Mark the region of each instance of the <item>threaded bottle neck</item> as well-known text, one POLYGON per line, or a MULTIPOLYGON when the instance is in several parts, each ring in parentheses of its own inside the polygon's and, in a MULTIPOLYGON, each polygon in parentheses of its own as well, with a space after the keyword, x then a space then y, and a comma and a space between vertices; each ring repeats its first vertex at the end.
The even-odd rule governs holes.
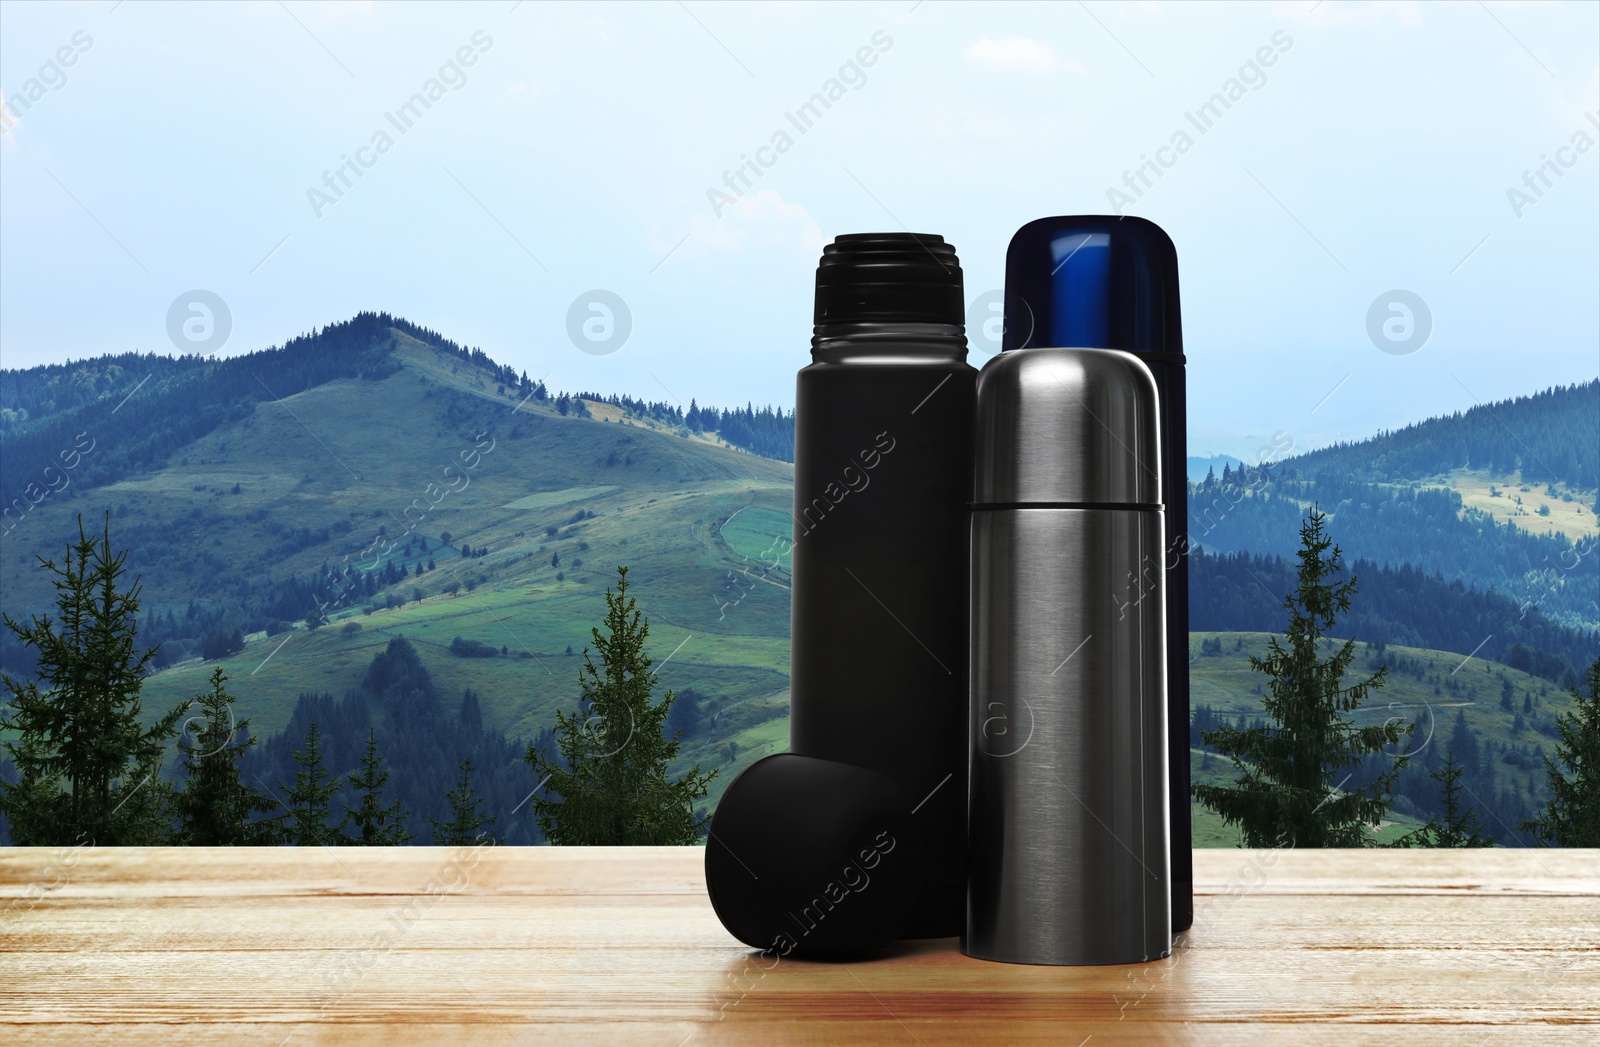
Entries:
POLYGON ((968 352, 964 325, 958 324, 912 322, 854 322, 815 325, 811 342, 813 361, 820 363, 842 363, 869 360, 902 361, 952 360, 964 363, 968 352))
POLYGON ((818 325, 861 322, 895 322, 964 324, 963 273, 953 247, 936 235, 904 233, 843 234, 825 247, 816 272, 814 323, 818 325))
POLYGON ((813 347, 814 361, 835 363, 865 359, 900 360, 965 359, 963 275, 955 249, 938 235, 905 232, 845 234, 826 246, 816 272, 813 347))

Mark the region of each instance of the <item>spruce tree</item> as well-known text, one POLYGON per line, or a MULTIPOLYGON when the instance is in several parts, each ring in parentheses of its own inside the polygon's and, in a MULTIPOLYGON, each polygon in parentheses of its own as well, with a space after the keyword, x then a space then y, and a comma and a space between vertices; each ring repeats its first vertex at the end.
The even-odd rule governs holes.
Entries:
POLYGON ((1230 786, 1195 785, 1195 797, 1241 830, 1246 847, 1348 847, 1369 845, 1367 830, 1377 825, 1386 811, 1395 779, 1406 761, 1403 755, 1373 781, 1346 788, 1364 760, 1409 735, 1412 725, 1357 726, 1345 717, 1383 683, 1387 667, 1347 684, 1345 678, 1355 654, 1354 641, 1346 641, 1326 659, 1324 635, 1349 608, 1356 578, 1335 585, 1329 578, 1341 569, 1341 551, 1324 532, 1325 516, 1314 506, 1302 526, 1297 589, 1282 601, 1290 616, 1283 643, 1273 636, 1267 657, 1249 656, 1252 670, 1266 674, 1270 693, 1263 703, 1270 722, 1251 728, 1222 727, 1202 732, 1203 743, 1232 758, 1239 776, 1230 786))
POLYGON ((399 800, 385 807, 382 801, 382 793, 390 774, 382 768, 374 731, 369 730, 369 737, 359 772, 345 778, 357 791, 360 800, 355 808, 346 807, 346 820, 352 824, 354 832, 349 842, 357 845, 372 846, 404 845, 410 841, 411 835, 404 825, 408 814, 399 800))
POLYGON ((179 742, 186 786, 174 799, 178 818, 177 843, 194 846, 238 846, 276 843, 278 827, 270 820, 257 820, 254 815, 274 813, 280 806, 274 798, 242 782, 239 763, 256 740, 248 735, 248 719, 234 723, 231 706, 232 700, 224 685, 228 678, 220 666, 213 669, 210 691, 195 696, 201 708, 200 729, 191 742, 186 732, 179 742))
POLYGON ((338 829, 329 825, 331 799, 338 788, 338 780, 324 768, 320 734, 317 721, 309 722, 304 748, 295 752, 292 759, 297 766, 293 786, 282 786, 287 794, 286 813, 283 822, 283 830, 286 841, 299 846, 335 845, 349 842, 338 829))
POLYGON ((90 538, 78 516, 79 538, 68 545, 62 565, 40 556, 40 566, 53 575, 58 619, 34 614, 26 626, 4 614, 3 623, 25 646, 36 649, 38 681, 0 676, 9 697, 0 719, 0 729, 16 732, 4 745, 17 770, 17 783, 0 782, 0 808, 10 823, 13 842, 23 846, 58 846, 89 842, 100 845, 150 845, 166 843, 171 833, 171 785, 159 775, 166 742, 176 733, 183 707, 174 708, 146 728, 140 693, 146 667, 157 648, 136 652, 140 581, 121 586, 128 552, 111 553, 108 512, 102 536, 90 538))
POLYGON ((1458 708, 1453 724, 1447 750, 1450 755, 1456 756, 1463 769, 1471 775, 1476 776, 1482 762, 1479 740, 1465 719, 1464 708, 1458 708))
POLYGON ((1440 768, 1429 773, 1431 778, 1441 785, 1444 808, 1443 818, 1431 817, 1422 830, 1429 838, 1433 847, 1494 847, 1494 838, 1483 833, 1480 821, 1470 807, 1464 807, 1460 794, 1466 788, 1459 783, 1465 768, 1455 759, 1454 750, 1448 750, 1444 764, 1440 768))
POLYGON ((1551 794, 1542 815, 1523 823, 1522 828, 1547 843, 1563 847, 1591 848, 1600 847, 1600 657, 1586 671, 1588 690, 1586 697, 1575 688, 1570 691, 1574 703, 1572 713, 1558 716, 1555 723, 1559 736, 1556 746, 1556 761, 1543 757, 1551 794))
POLYGON ((616 593, 607 588, 604 630, 592 628, 593 646, 601 660, 598 668, 585 647, 578 709, 572 714, 556 711, 557 759, 530 745, 525 758, 556 799, 535 796, 531 805, 548 842, 565 845, 690 845, 698 840, 704 820, 695 814, 694 801, 705 796, 716 771, 702 772, 697 764, 676 781, 669 779, 667 766, 679 753, 679 741, 663 737, 663 726, 676 697, 670 689, 657 704, 651 694, 656 678, 644 649, 650 628, 628 593, 627 567, 619 567, 616 593))
POLYGON ((451 815, 450 819, 443 823, 429 819, 433 832, 433 844, 449 846, 470 846, 483 842, 498 843, 493 828, 493 818, 482 813, 480 801, 471 784, 472 766, 470 759, 462 761, 457 786, 447 793, 451 815))

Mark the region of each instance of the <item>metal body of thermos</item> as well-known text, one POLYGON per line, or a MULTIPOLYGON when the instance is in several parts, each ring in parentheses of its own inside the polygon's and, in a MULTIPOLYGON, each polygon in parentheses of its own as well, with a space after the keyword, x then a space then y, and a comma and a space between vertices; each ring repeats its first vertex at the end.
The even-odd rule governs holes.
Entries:
POLYGON ((1193 914, 1188 671, 1189 646, 1185 364, 1176 248, 1162 228, 1135 216, 1077 215, 1045 218, 1028 223, 1015 233, 1007 252, 1003 349, 1009 351, 1031 347, 1060 346, 1112 348, 1134 353, 1154 376, 1160 407, 1162 492, 1167 544, 1160 559, 1165 582, 1169 804, 1173 930, 1188 929, 1193 914))
POLYGON ((1032 348, 1004 352, 985 365, 978 379, 970 543, 970 700, 968 912, 962 950, 976 958, 1032 964, 1106 964, 1150 961, 1170 953, 1173 914, 1169 838, 1163 511, 1158 396, 1150 370, 1133 354, 1108 349, 1032 348))

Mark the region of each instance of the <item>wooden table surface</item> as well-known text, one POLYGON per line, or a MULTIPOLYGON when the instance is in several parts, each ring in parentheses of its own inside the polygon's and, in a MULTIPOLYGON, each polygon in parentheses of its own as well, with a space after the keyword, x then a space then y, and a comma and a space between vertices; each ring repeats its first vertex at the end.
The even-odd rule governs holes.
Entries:
POLYGON ((9 1043, 317 1044, 328 1043, 644 1044, 761 1043, 841 1044, 1298 1042, 1403 1044, 1600 1043, 1600 851, 1197 851, 1197 920, 1168 959, 1154 964, 1096 968, 1044 968, 987 963, 962 956, 954 939, 909 943, 871 961, 828 964, 764 957, 734 941, 717 922, 704 893, 701 850, 693 848, 0 850, 0 1023, 9 1043))

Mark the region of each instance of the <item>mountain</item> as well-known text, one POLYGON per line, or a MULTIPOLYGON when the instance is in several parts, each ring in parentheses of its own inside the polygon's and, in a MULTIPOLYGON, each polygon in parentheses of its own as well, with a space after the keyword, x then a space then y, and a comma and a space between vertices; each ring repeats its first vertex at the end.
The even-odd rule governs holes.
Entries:
POLYGON ((231 420, 247 417, 261 402, 276 401, 343 378, 383 379, 416 358, 398 350, 425 345, 450 366, 452 376, 470 369, 473 391, 495 386, 497 398, 553 404, 563 416, 590 400, 605 403, 652 426, 683 429, 698 437, 712 431, 711 441, 792 462, 794 414, 770 409, 719 410, 692 404, 688 413, 667 404, 586 393, 552 399, 543 384, 422 327, 383 313, 364 313, 269 349, 225 359, 133 353, 0 372, 0 432, 8 451, 0 467, 0 505, 4 506, 7 533, 43 495, 107 484, 139 470, 162 467, 177 452, 231 420))
POLYGON ((1209 552, 1292 556, 1298 546, 1298 522, 1313 504, 1329 514, 1331 530, 1348 557, 1391 567, 1410 565, 1480 590, 1490 590, 1561 625, 1587 633, 1600 631, 1600 529, 1596 471, 1600 466, 1600 380, 1484 406, 1355 443, 1338 445, 1262 466, 1229 468, 1190 487, 1188 524, 1191 541, 1209 552))
POLYGON ((1309 477, 1338 475, 1350 480, 1376 482, 1442 477, 1457 469, 1483 470, 1497 476, 1517 475, 1529 485, 1562 484, 1572 490, 1593 492, 1600 487, 1600 378, 1586 383, 1548 389, 1542 392, 1477 406, 1445 417, 1432 418, 1357 442, 1340 443, 1291 458, 1284 463, 1289 472, 1309 477))
MULTIPOLYGON (((726 520, 744 541, 755 525, 787 531, 793 467, 732 447, 714 431, 609 402, 524 389, 521 378, 393 318, 369 314, 278 348, 225 361, 193 361, 158 372, 132 395, 142 357, 122 364, 121 385, 96 379, 97 395, 42 397, 39 390, 112 373, 104 360, 7 378, 21 398, 4 406, 30 415, 5 436, 6 462, 49 460, 37 450, 89 430, 97 439, 62 486, 9 522, 0 553, 5 610, 14 617, 51 606, 52 593, 35 557, 59 555, 80 511, 95 530, 109 509, 113 539, 143 583, 142 640, 163 642, 165 667, 146 683, 146 708, 169 707, 197 693, 214 663, 201 660, 209 644, 230 677, 239 717, 249 716, 259 737, 289 726, 299 694, 341 695, 360 688, 372 658, 400 635, 418 650, 448 711, 469 688, 480 697, 485 725, 529 740, 575 703, 577 670, 619 563, 629 566, 632 591, 649 620, 663 686, 696 688, 713 718, 737 702, 731 721, 786 696, 788 601, 777 565, 764 577, 721 536, 726 520)), ((30 663, 8 635, 0 651, 8 672, 26 671, 30 663)), ((696 408, 705 421, 723 414, 696 408)))
POLYGON ((1367 484, 1330 476, 1305 481, 1271 468, 1236 473, 1190 488, 1189 535, 1192 546, 1218 554, 1243 553, 1293 557, 1299 547, 1298 526, 1312 505, 1328 514, 1330 531, 1347 557, 1393 567, 1411 565, 1479 590, 1493 590, 1523 609, 1534 611, 1566 627, 1593 633, 1600 625, 1600 544, 1592 531, 1576 539, 1554 530, 1539 534, 1465 504, 1459 494, 1446 488, 1405 483, 1367 484))
MULTIPOLYGON (((749 761, 787 746, 792 411, 653 403, 600 393, 558 393, 436 333, 388 314, 368 313, 259 352, 223 360, 131 354, 0 373, 1 590, 10 616, 49 609, 53 594, 35 557, 59 556, 80 512, 92 530, 105 520, 144 585, 140 640, 163 645, 144 703, 153 714, 198 694, 215 664, 225 667, 237 709, 262 740, 254 765, 273 782, 313 717, 335 733, 329 752, 347 757, 376 728, 402 797, 421 816, 438 809, 430 786, 465 754, 483 767, 483 790, 500 808, 526 797, 520 751, 544 743, 556 709, 575 709, 578 670, 620 563, 646 617, 661 685, 679 693, 672 724, 685 738, 681 763, 719 768, 708 806, 749 761), (374 664, 392 653, 408 686, 374 683, 374 664)), ((1550 454, 1560 471, 1541 486, 1495 472, 1472 449, 1488 430, 1470 413, 1253 470, 1227 459, 1191 487, 1194 629, 1215 633, 1280 630, 1302 512, 1318 502, 1362 583, 1346 633, 1444 664, 1493 662, 1522 691, 1549 696, 1596 650, 1598 556, 1583 464, 1550 454), (1383 450, 1384 468, 1353 465, 1383 450), (1438 467, 1428 476, 1392 472, 1438 467)), ((1540 410, 1558 415, 1548 430, 1578 438, 1597 385, 1492 406, 1512 425, 1543 433, 1540 410)), ((1537 741, 1492 717, 1481 724, 1483 742, 1525 759, 1537 741)), ((1500 701, 1487 677, 1428 670, 1464 701, 1500 701)), ((0 667, 25 674, 32 664, 8 632, 0 636, 0 667)), ((1247 705, 1253 683, 1227 676, 1231 695, 1247 705)))

